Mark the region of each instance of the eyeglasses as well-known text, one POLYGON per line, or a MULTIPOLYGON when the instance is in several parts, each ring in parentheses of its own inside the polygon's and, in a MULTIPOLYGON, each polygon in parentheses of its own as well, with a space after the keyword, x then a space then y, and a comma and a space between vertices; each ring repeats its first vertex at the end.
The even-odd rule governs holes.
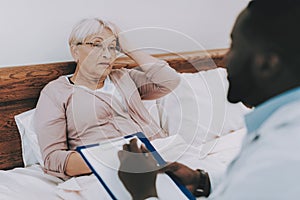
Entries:
POLYGON ((117 54, 115 53, 119 50, 118 46, 116 46, 112 44, 107 47, 108 46, 106 46, 101 42, 87 42, 83 43, 80 42, 76 44, 79 45, 88 45, 94 48, 98 48, 96 49, 102 52, 105 51, 105 47, 110 53, 111 54, 117 54))

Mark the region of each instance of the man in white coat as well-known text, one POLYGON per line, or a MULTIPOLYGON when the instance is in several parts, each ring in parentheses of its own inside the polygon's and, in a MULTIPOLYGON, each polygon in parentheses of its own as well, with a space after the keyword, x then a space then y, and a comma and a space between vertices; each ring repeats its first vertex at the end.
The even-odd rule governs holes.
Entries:
MULTIPOLYGON (((251 200, 300 199, 300 158, 299 154, 300 150, 300 25, 300 1, 290 0, 279 1, 263 0, 255 0, 250 2, 247 8, 241 13, 236 22, 231 35, 232 43, 227 58, 228 79, 230 84, 228 95, 228 100, 233 103, 240 101, 249 106, 256 107, 253 111, 245 116, 245 120, 248 133, 244 139, 241 151, 229 166, 220 184, 211 189, 209 174, 201 170, 193 170, 179 163, 172 163, 163 169, 177 177, 195 196, 209 196, 208 199, 227 200, 251 200)), ((145 180, 147 177, 153 177, 157 173, 130 174, 120 171, 119 175, 125 185, 131 184, 130 192, 135 199, 157 198, 156 191, 152 186, 154 178, 145 180), (142 182, 144 187, 134 190, 135 186, 142 182)), ((129 158, 133 162, 132 155, 120 150, 119 155, 123 168, 129 158)), ((123 148, 132 152, 146 152, 136 147, 136 140, 123 148)), ((141 167, 143 162, 151 166, 151 159, 139 157, 138 162, 141 167)))

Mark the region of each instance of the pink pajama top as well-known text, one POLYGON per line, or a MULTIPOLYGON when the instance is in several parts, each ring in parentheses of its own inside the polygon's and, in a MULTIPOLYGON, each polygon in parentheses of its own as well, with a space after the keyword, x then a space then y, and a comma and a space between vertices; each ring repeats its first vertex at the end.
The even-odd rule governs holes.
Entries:
POLYGON ((134 69, 117 69, 112 71, 109 76, 121 96, 123 100, 123 104, 114 94, 106 93, 99 90, 91 90, 83 86, 71 84, 64 75, 55 80, 47 84, 41 92, 36 109, 34 122, 42 155, 44 162, 44 171, 49 174, 65 179, 69 177, 65 173, 66 162, 69 156, 75 149, 78 146, 96 143, 100 141, 141 131, 151 139, 162 137, 167 135, 158 125, 144 106, 142 100, 150 100, 159 98, 171 92, 179 84, 180 79, 176 71, 170 67, 165 61, 159 61, 151 67, 149 71, 144 72, 134 69))

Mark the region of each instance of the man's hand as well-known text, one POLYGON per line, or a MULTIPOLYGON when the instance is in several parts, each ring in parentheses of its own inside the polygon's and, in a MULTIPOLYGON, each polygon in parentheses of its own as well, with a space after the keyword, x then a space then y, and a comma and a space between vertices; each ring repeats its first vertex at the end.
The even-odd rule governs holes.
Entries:
POLYGON ((186 188, 192 192, 194 192, 196 189, 198 185, 200 176, 198 171, 191 169, 188 167, 182 164, 177 162, 174 162, 169 164, 168 165, 160 170, 160 172, 164 173, 163 172, 168 174, 176 179, 182 184, 186 186, 186 188))
POLYGON ((151 154, 142 144, 140 149, 137 145, 137 139, 131 139, 130 144, 126 144, 123 146, 123 150, 119 151, 118 155, 121 163, 119 169, 118 175, 124 185, 131 195, 134 200, 138 200, 145 199, 149 197, 157 197, 156 186, 155 188, 157 174, 158 172, 158 168, 157 163, 151 154))
POLYGON ((203 173, 201 174, 200 170, 194 170, 180 163, 174 162, 169 164, 165 167, 160 170, 160 172, 164 172, 176 179, 182 184, 186 186, 186 188, 196 196, 198 197, 201 196, 208 196, 210 192, 210 181, 207 173, 203 173), (202 185, 203 183, 203 188, 199 188, 199 187, 200 185, 202 187, 201 183, 202 185), (202 190, 198 192, 198 189, 202 190))

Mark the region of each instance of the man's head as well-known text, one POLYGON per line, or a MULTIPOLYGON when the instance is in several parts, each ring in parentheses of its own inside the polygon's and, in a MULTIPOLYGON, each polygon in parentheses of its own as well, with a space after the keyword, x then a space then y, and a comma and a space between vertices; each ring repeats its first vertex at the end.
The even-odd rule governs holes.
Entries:
POLYGON ((292 0, 277 1, 265 0, 257 0, 249 3, 248 7, 240 14, 235 24, 231 35, 232 43, 230 50, 227 56, 228 79, 230 84, 228 95, 228 100, 233 103, 240 101, 250 106, 256 106, 272 97, 296 86, 300 86, 300 28, 299 24, 300 20, 300 1, 292 0))

